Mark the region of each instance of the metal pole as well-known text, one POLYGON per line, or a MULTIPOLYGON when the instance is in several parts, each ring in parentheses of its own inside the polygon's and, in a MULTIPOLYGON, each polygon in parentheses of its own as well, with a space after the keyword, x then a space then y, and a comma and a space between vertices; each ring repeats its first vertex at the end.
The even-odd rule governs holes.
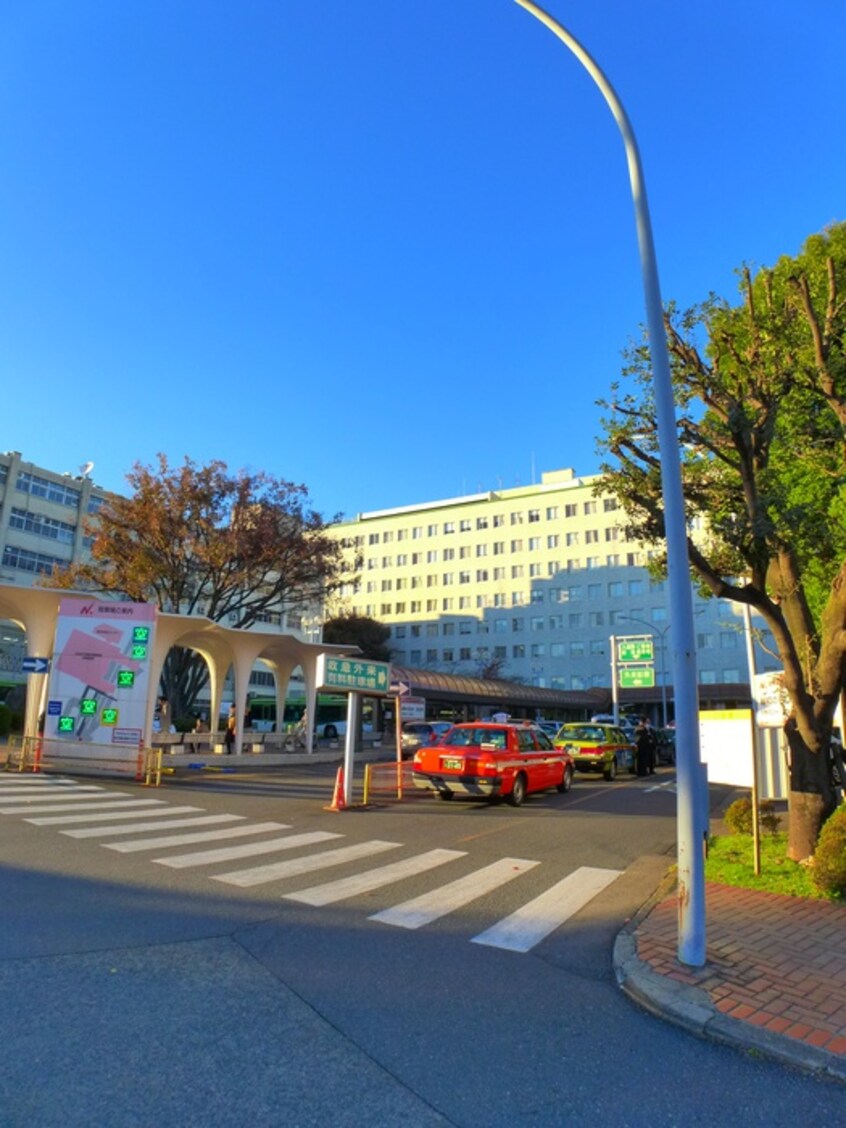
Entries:
POLYGON ((618 681, 616 640, 616 635, 610 635, 611 659, 612 697, 612 711, 615 725, 619 723, 618 681))
POLYGON ((661 473, 672 630, 672 662, 676 704, 677 766, 678 880, 677 899, 679 930, 678 959, 689 966, 704 966, 706 956, 705 913, 704 845, 707 832, 707 784, 700 764, 697 677, 693 609, 687 548, 687 534, 674 400, 656 259, 644 178, 637 144, 629 119, 614 89, 593 58, 571 34, 531 0, 515 0, 557 36, 580 61, 598 87, 618 124, 624 143, 635 213, 651 355, 661 473))

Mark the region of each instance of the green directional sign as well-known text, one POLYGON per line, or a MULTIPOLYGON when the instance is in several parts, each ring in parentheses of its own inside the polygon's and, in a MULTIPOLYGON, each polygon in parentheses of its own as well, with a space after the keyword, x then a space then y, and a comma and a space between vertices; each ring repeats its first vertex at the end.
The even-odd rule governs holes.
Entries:
POLYGON ((389 693, 390 675, 390 664, 358 658, 321 655, 318 664, 318 682, 324 688, 383 695, 389 693))
POLYGON ((147 626, 134 626, 132 634, 132 641, 138 643, 148 643, 150 639, 150 628, 147 626))
POLYGON ((118 721, 119 713, 117 709, 112 707, 105 707, 101 713, 101 724, 107 726, 112 726, 116 725, 118 721))
POLYGON ((654 658, 653 640, 649 638, 632 638, 618 639, 617 647, 618 651, 618 662, 623 663, 635 663, 652 662, 654 658))
POLYGON ((147 658, 147 646, 143 644, 132 644, 130 657, 135 660, 143 660, 147 658))
POLYGON ((88 698, 90 699, 82 699, 80 702, 80 713, 84 716, 92 716, 97 714, 97 700, 88 698))
POLYGON ((60 733, 73 733, 75 725, 74 717, 69 716, 60 716, 58 719, 57 731, 60 733))
POLYGON ((655 686, 655 670, 651 667, 642 666, 644 667, 628 667, 624 668, 619 671, 619 686, 622 688, 650 688, 655 686))
POLYGON ((134 686, 135 680, 135 675, 134 671, 128 670, 119 670, 117 674, 117 686, 120 688, 130 688, 134 686))

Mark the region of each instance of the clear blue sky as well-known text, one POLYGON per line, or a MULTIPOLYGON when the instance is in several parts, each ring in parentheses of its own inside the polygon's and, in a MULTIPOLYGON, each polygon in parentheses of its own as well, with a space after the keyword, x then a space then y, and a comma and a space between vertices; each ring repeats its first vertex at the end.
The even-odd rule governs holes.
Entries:
MULTIPOLYGON (((0 445, 54 470, 75 472, 90 459, 99 485, 119 491, 134 460, 215 458, 303 483, 325 517, 528 483, 544 469, 596 470, 597 400, 620 374, 620 354, 644 318, 634 222, 622 141, 608 109, 583 68, 547 30, 511 0, 242 0, 5 0, 0 47, 0 368, 4 390, 0 445)), ((663 296, 689 305, 713 291, 732 298, 740 263, 768 264, 832 221, 845 220, 846 159, 841 120, 846 13, 844 0, 549 0, 546 7, 586 45, 615 86, 638 134, 649 193, 663 296)))

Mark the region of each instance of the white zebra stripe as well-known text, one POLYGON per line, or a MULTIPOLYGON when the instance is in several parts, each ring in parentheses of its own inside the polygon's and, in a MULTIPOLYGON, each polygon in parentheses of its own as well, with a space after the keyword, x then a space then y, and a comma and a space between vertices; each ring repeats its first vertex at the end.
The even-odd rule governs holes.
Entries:
POLYGON ((43 814, 56 811, 105 811, 130 807, 167 807, 167 799, 123 799, 109 800, 107 791, 101 799, 87 803, 52 803, 47 807, 0 807, 0 814, 43 814))
POLYGON ((353 845, 315 855, 303 857, 237 872, 214 876, 212 880, 242 887, 246 887, 295 876, 341 864, 384 851, 401 847, 400 843, 373 840, 356 845, 353 845))
MULTIPOLYGON (((136 800, 127 798, 123 800, 109 801, 74 806, 38 807, 26 809, 26 815, 60 811, 74 811, 71 815, 54 815, 42 818, 25 818, 24 821, 37 825, 56 825, 70 823, 92 822, 113 819, 141 817, 163 812, 153 812, 148 809, 153 806, 167 806, 167 801, 154 799, 136 800), (78 814, 82 811, 98 811, 98 814, 78 814), (134 812, 136 807, 144 807, 143 811, 134 812)), ((24 813, 16 808, 12 813, 24 813)), ((176 810, 196 809, 183 807, 176 810)), ((0 808, 0 813, 11 813, 4 811, 0 808)))
POLYGON ((368 919, 408 929, 416 929, 448 914, 499 887, 539 864, 535 861, 511 858, 504 858, 451 883, 373 915, 368 919))
POLYGON ((158 864, 174 868, 185 868, 213 864, 217 862, 281 851, 321 842, 340 837, 341 835, 329 832, 311 832, 303 834, 274 839, 261 843, 254 843, 215 850, 205 851, 176 856, 172 858, 159 858, 153 860, 158 864))
POLYGON ((466 852, 446 849, 434 849, 425 853, 360 874, 330 882, 286 895, 285 898, 314 906, 321 906, 377 889, 394 882, 426 871, 466 855, 466 852))
POLYGON ((118 843, 103 843, 104 848, 123 853, 130 853, 154 849, 249 836, 277 830, 288 829, 288 825, 276 822, 267 822, 222 829, 168 836, 164 835, 157 838, 118 843))
POLYGON ((619 877, 622 871, 604 869, 593 867, 580 868, 494 926, 472 938, 473 943, 525 953, 574 915, 608 885, 619 877))
MULTIPOLYGON (((193 826, 226 823, 243 820, 244 816, 225 814, 221 815, 209 815, 179 819, 169 819, 165 821, 156 821, 131 825, 96 827, 62 831, 61 833, 70 837, 80 839, 84 838, 121 836, 155 830, 159 830, 193 826)), ((188 808, 193 811, 197 808, 188 808)))
POLYGON ((163 814, 186 814, 190 811, 202 811, 203 807, 168 807, 166 811, 101 811, 96 814, 58 814, 42 819, 24 819, 25 822, 32 822, 34 827, 55 827, 68 826, 68 822, 114 822, 118 819, 147 819, 153 814, 159 818, 163 814))

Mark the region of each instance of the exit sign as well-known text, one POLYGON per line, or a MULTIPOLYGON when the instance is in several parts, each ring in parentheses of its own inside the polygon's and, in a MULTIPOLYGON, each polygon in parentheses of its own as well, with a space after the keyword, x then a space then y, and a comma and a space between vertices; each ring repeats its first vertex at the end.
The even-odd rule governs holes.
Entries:
POLYGON ((619 670, 619 684, 621 688, 650 688, 655 686, 655 673, 653 667, 627 667, 619 670))

